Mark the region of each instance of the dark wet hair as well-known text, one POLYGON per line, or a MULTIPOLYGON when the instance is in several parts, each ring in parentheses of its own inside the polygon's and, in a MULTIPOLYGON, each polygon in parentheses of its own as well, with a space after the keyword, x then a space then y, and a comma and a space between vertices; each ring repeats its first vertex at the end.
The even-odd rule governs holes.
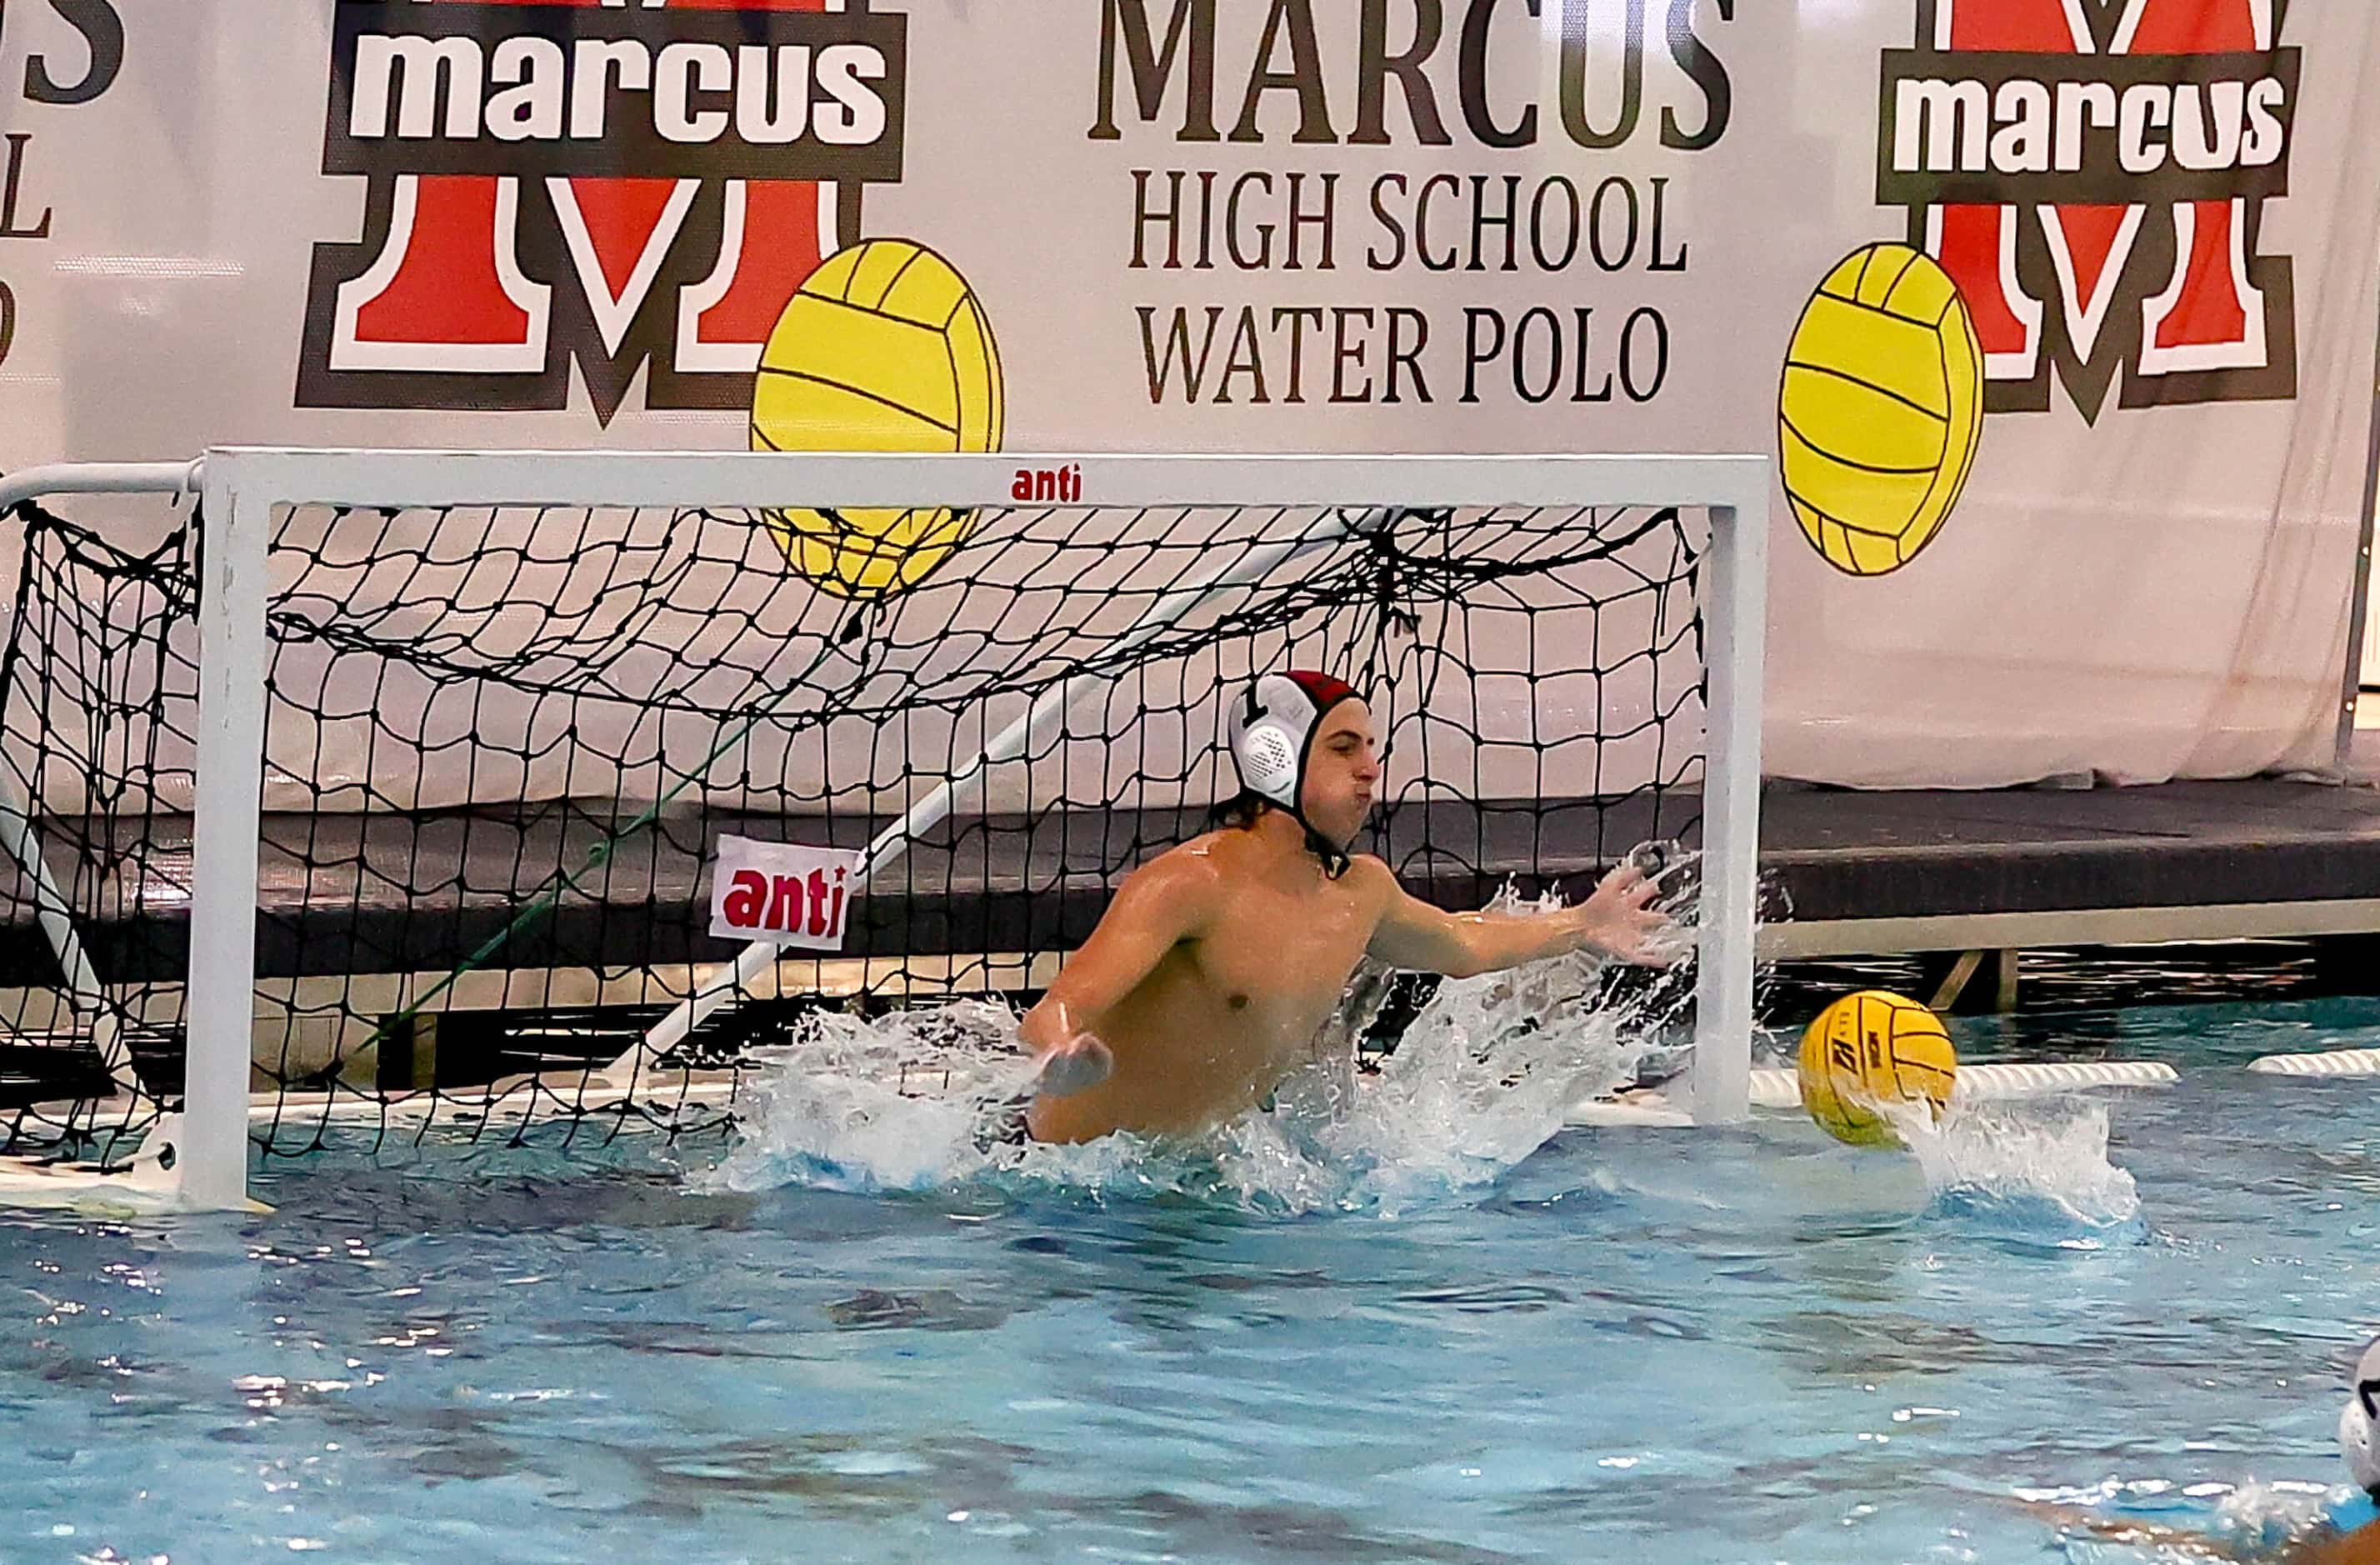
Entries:
POLYGON ((1244 789, 1237 794, 1216 804, 1208 813, 1209 828, 1252 829, 1266 809, 1279 807, 1252 790, 1244 789))
POLYGON ((1352 863, 1346 852, 1318 834, 1299 812, 1290 810, 1253 790, 1245 790, 1215 805, 1208 813, 1209 829, 1252 830, 1262 816, 1270 810, 1289 814, 1304 830, 1306 847, 1319 858, 1328 879, 1336 880, 1344 875, 1352 863))

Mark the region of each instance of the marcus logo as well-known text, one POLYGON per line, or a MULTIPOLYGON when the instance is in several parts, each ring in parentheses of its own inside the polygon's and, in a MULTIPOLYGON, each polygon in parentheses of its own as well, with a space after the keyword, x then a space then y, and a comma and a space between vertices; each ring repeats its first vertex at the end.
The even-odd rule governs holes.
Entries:
POLYGON ((791 296, 825 256, 859 238, 863 188, 902 175, 906 18, 869 13, 860 0, 337 0, 322 172, 366 178, 362 241, 316 245, 296 401, 302 406, 528 409, 565 406, 574 363, 606 424, 642 370, 649 407, 748 408, 761 348, 791 296))
POLYGON ((1909 241, 1935 256, 1964 293, 1985 355, 1987 407, 1994 412, 2046 410, 2055 380, 2087 421, 2095 421, 2120 374, 2119 407, 2293 398, 2297 388, 2291 261, 2262 251, 2259 237, 2266 199, 2286 194, 2300 79, 2300 50, 2277 44, 2289 0, 1919 0, 1918 47, 1883 57, 1877 200, 1910 209, 1909 241))

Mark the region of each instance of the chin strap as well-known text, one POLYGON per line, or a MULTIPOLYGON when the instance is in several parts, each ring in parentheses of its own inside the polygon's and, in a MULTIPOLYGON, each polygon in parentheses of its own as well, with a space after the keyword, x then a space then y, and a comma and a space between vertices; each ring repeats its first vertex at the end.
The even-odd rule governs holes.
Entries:
POLYGON ((1319 860, 1327 878, 1334 880, 1342 877, 1351 867, 1352 859, 1346 852, 1331 843, 1312 827, 1300 813, 1261 795, 1247 792, 1235 800, 1218 807, 1210 814, 1211 822, 1220 823, 1234 804, 1250 802, 1257 810, 1277 810, 1288 816, 1299 825, 1304 836, 1304 847, 1319 860))
POLYGON ((1351 859, 1347 853, 1330 843, 1318 832, 1299 811, 1291 811, 1293 816, 1304 830, 1305 845, 1320 861, 1327 879, 1335 880, 1342 877, 1351 867, 1351 859))

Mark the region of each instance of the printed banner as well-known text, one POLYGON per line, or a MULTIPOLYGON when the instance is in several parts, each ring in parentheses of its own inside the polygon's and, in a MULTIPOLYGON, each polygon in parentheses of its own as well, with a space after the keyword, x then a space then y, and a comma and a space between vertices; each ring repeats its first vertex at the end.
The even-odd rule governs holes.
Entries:
POLYGON ((0 463, 180 457, 213 443, 1089 451, 1764 452, 1777 457, 1767 743, 1772 774, 1863 785, 1997 785, 2083 772, 2132 782, 2328 765, 2347 665, 2380 303, 2380 156, 2354 116, 2380 88, 2380 10, 2287 0, 1026 0, 1000 6, 854 0, 300 0, 271 8, 153 0, 29 0, 0 14, 0 463))

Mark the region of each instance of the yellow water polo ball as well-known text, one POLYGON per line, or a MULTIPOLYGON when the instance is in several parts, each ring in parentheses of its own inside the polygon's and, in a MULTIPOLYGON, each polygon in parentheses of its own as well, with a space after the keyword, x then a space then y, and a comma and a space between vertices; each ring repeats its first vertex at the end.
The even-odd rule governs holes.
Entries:
MULTIPOLYGON (((756 376, 748 440, 753 450, 903 453, 989 453, 1000 448, 1005 420, 1001 364, 990 321, 970 285, 946 260, 923 246, 903 239, 875 239, 836 252, 803 283, 771 332, 756 376)), ((921 505, 905 508, 782 508, 762 513, 795 571, 841 597, 879 598, 912 587, 941 564, 974 531, 975 511, 921 505)))
POLYGON ((1934 259, 1902 243, 1878 243, 1851 254, 1832 270, 1805 306, 1792 335, 1780 386, 1779 418, 1782 481, 1793 516, 1810 543, 1838 569, 1858 576, 1880 575, 1904 566, 1933 539, 1954 507, 1972 470, 1984 423, 1984 362, 1976 332, 1956 284, 1934 259))
POLYGON ((1855 1146, 1897 1146, 1898 1135, 1874 1105, 1924 1101, 1937 1118, 1948 1108, 1956 1082, 1956 1052, 1942 1023, 1928 1008, 1906 998, 1881 991, 1862 991, 1839 999, 1821 1013, 1805 1032, 1799 1051, 1798 1073, 1802 1101, 1815 1122, 1838 1140, 1855 1146))

